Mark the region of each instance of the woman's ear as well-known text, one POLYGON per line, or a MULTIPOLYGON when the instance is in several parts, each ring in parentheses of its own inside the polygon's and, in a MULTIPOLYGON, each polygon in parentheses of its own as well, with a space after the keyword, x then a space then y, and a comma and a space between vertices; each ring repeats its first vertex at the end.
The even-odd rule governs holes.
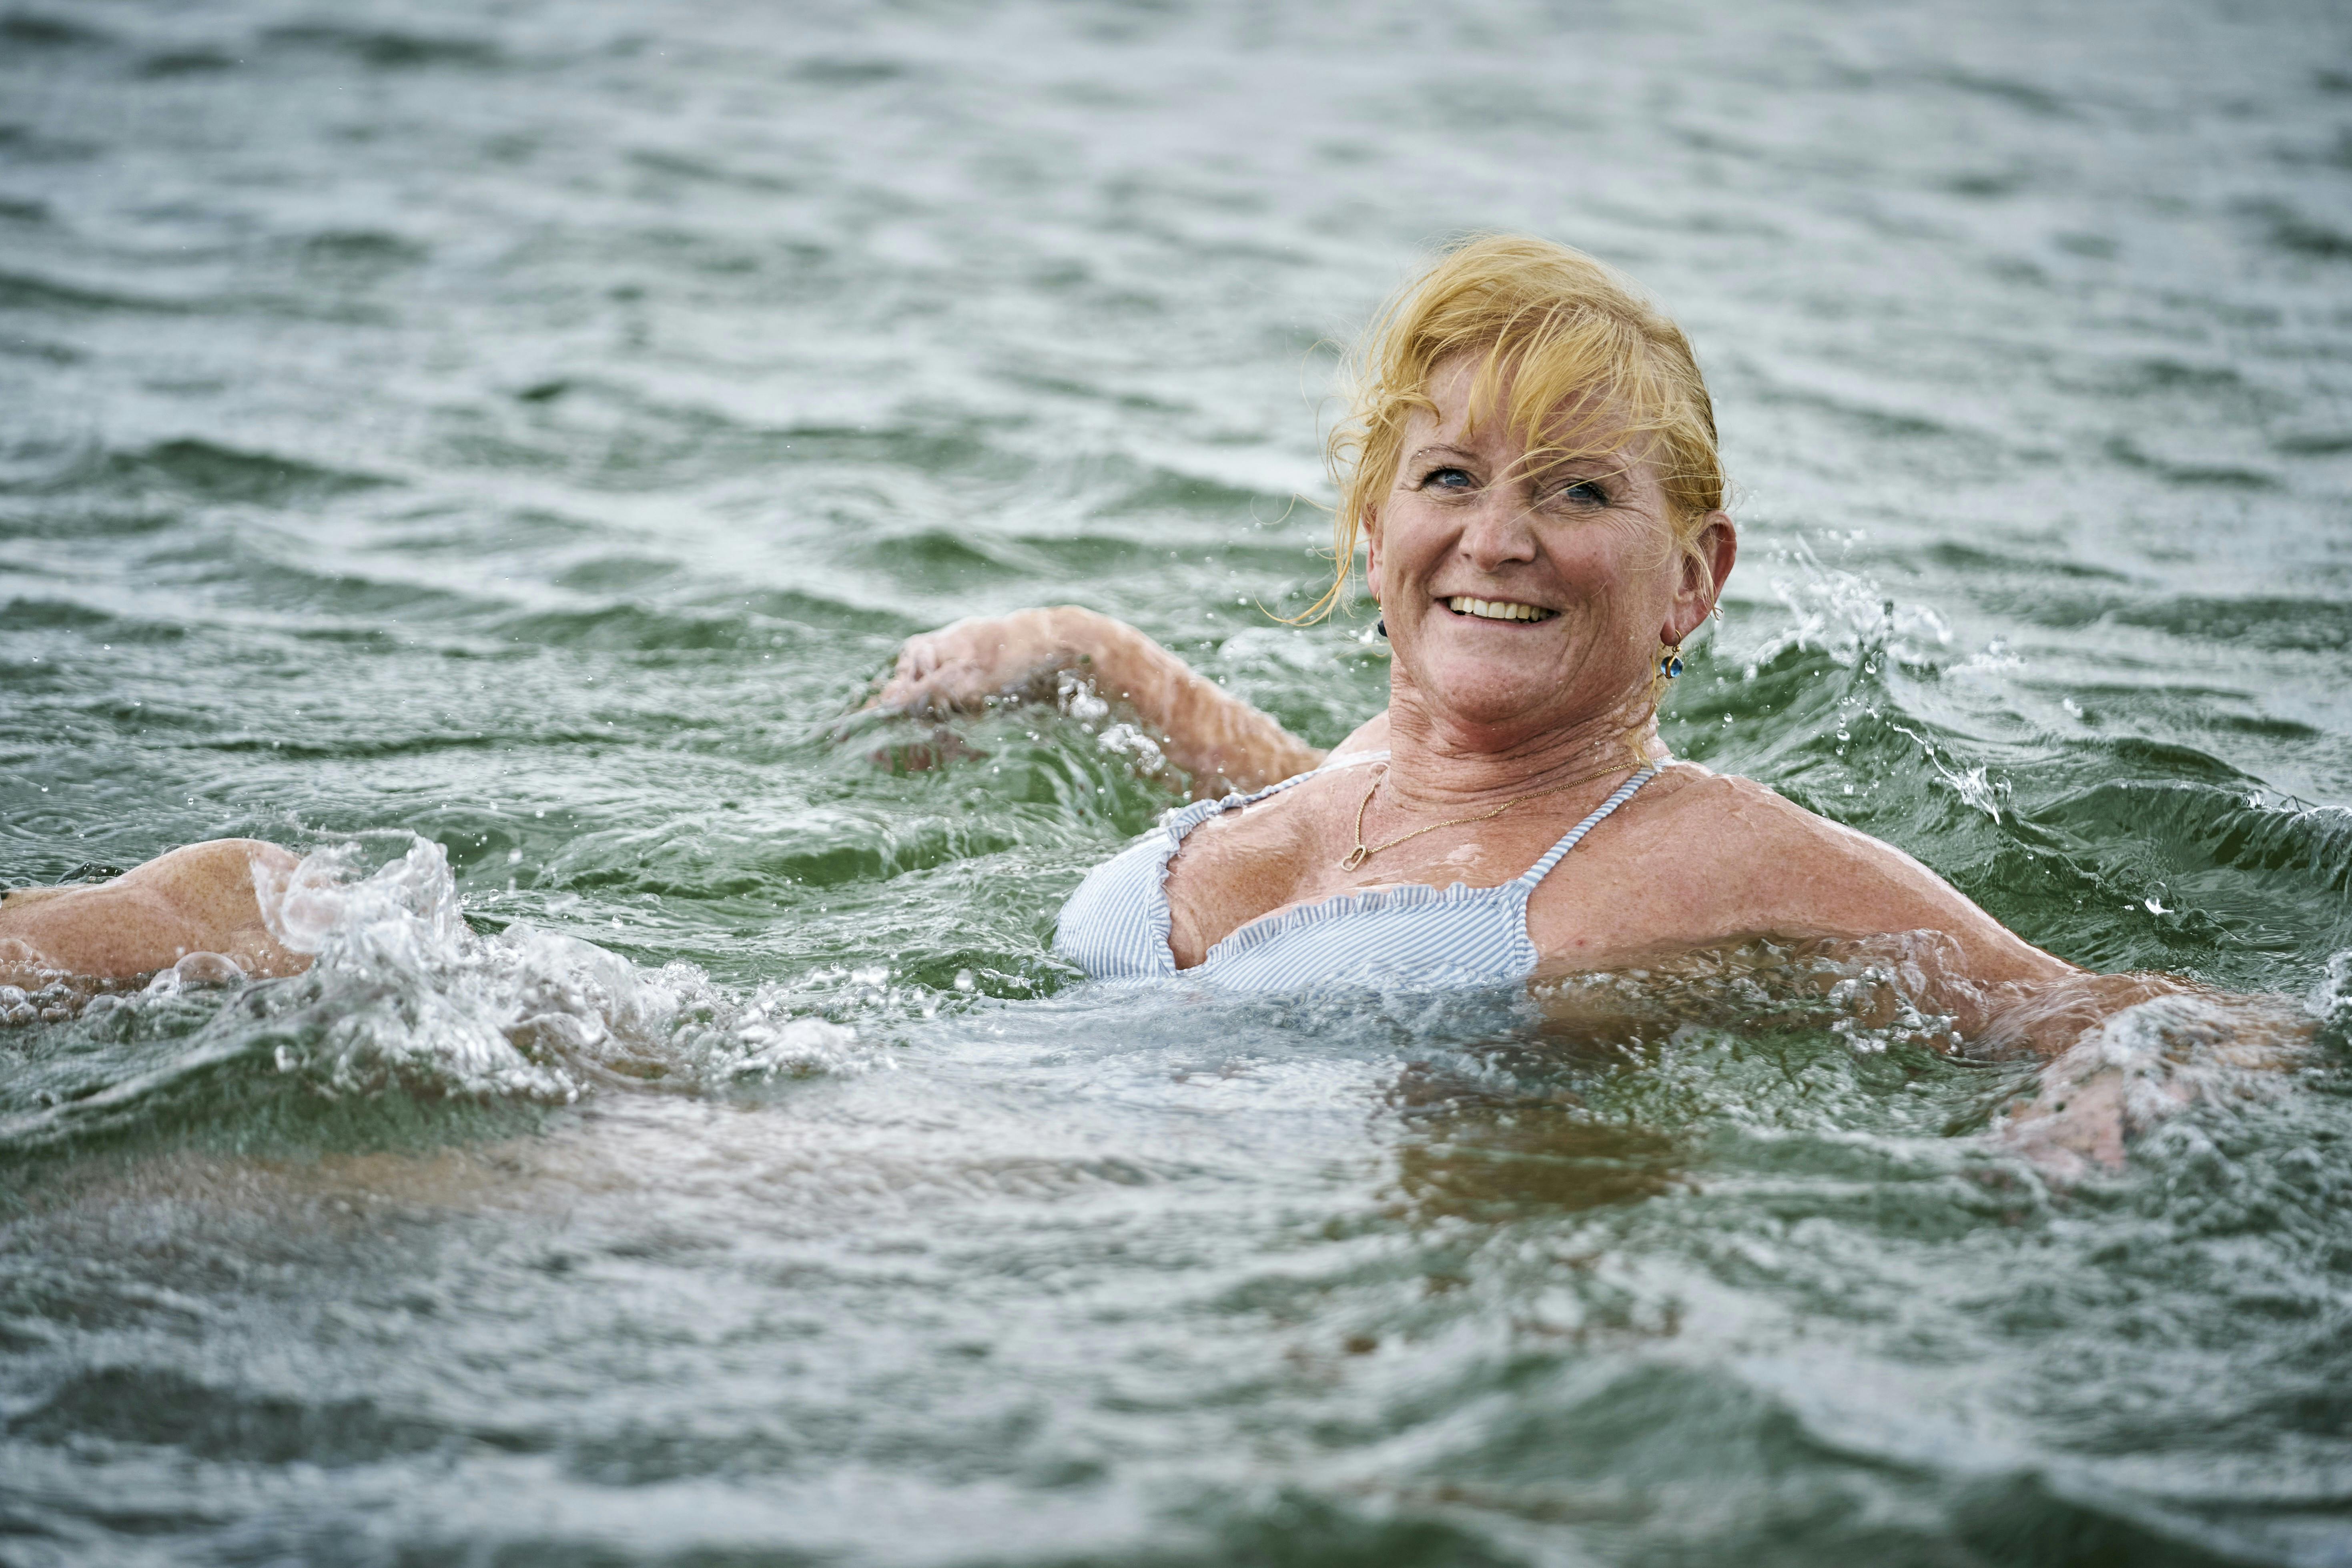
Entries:
POLYGON ((1662 640, 1675 646, 1695 633, 1716 605, 1738 556, 1737 529, 1727 513, 1718 510, 1709 513, 1689 549, 1680 553, 1680 576, 1662 640))
POLYGON ((1367 508, 1363 529, 1367 542, 1366 584, 1368 592, 1377 604, 1382 600, 1381 533, 1377 510, 1367 508))

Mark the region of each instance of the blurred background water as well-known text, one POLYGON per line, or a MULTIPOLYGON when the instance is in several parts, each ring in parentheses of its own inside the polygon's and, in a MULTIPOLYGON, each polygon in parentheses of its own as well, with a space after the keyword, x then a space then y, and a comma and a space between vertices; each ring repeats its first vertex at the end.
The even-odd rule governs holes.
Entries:
POLYGON ((1318 442, 1336 344, 1447 235, 1521 228, 1591 248, 1654 288, 1696 341, 1717 392, 1747 554, 1668 721, 1674 744, 1914 851, 2037 942, 2097 968, 2161 967, 2333 1015, 2352 931, 2352 16, 2319 3, 1207 4, 25 0, 0 28, 0 868, 43 883, 224 834, 274 838, 346 877, 319 966, 294 982, 0 1000, 0 1561, 47 1563, 2352 1563, 2352 1112, 2341 1045, 2151 1132, 2126 1170, 2061 1193, 1978 1134, 2021 1072, 1780 1013, 1567 1033, 1507 997, 1249 1003, 1075 985, 1046 949, 1059 898, 1183 788, 1114 717, 1009 710, 964 727, 971 757, 911 775, 870 762, 896 731, 835 734, 905 635, 968 613, 1076 601, 1130 618, 1321 744, 1381 705, 1386 668, 1362 618, 1287 629, 1327 571, 1318 442))

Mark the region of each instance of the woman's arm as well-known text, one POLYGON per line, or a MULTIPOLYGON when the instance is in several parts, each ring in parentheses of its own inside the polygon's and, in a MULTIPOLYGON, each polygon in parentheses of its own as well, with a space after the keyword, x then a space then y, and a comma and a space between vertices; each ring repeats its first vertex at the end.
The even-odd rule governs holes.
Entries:
MULTIPOLYGON (((1759 830, 1744 859, 1748 873, 1725 879, 1753 904, 1737 919, 1751 929, 1827 938, 1819 952, 1851 955, 1916 1008, 1950 1020, 1953 1047, 1985 1060, 2036 1056, 2047 1063, 2029 1089, 2003 1108, 1996 1121, 1997 1134, 2061 1177, 2122 1163, 2126 1142, 2201 1097, 2244 1089, 2249 1075, 2294 1066, 2315 1034, 2311 1020, 2287 998, 2225 994, 2181 977, 2154 973, 2099 973, 2082 969, 2027 942, 1924 865, 1890 845, 1828 821, 1748 784, 1741 815, 1759 830)), ((1892 1013, 1890 995, 1874 1011, 1892 1013)))
POLYGON ((1050 694, 1050 683, 1066 671, 1085 680, 1100 697, 1124 706, 1159 737, 1169 759, 1193 777, 1196 796, 1251 790, 1314 767, 1325 754, 1288 733, 1275 720, 1207 680, 1143 633, 1111 617, 1072 605, 971 618, 908 640, 887 681, 868 707, 924 715, 972 710, 992 697, 1050 694))
POLYGON ((282 878, 297 862, 292 853, 256 839, 213 840, 168 852, 102 884, 17 889, 0 899, 0 984, 32 989, 60 976, 120 982, 169 968, 193 953, 221 954, 251 976, 298 973, 311 961, 278 942, 261 911, 254 885, 257 865, 282 878))
POLYGON ((2038 1057, 2040 1068, 1994 1112, 1990 1133, 2063 1182, 2123 1165, 2129 1143, 2201 1099, 2224 1100, 2276 1092, 2283 1073, 2307 1060, 2316 1024, 2291 997, 2225 994, 2179 977, 2150 973, 2102 974, 2063 965, 2051 976, 1987 983, 1968 977, 1965 953, 1944 933, 1928 929, 1865 940, 1758 939, 1657 955, 1603 973, 1567 973, 1539 984, 1536 995, 1557 1037, 1603 1044, 1670 1038, 1679 1027, 1830 1029, 1861 1043, 1923 1045, 1988 1064, 2038 1057))

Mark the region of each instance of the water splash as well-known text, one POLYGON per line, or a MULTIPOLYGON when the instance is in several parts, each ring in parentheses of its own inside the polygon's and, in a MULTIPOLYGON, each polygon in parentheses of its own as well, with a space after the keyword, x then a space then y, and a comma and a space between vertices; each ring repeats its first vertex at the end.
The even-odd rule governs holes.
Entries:
POLYGON ((1165 772, 1169 764, 1161 746, 1133 722, 1123 721, 1106 723, 1112 711, 1111 704, 1098 694, 1090 681, 1076 673, 1065 671, 1058 678, 1055 695, 1058 710, 1095 732, 1097 746, 1104 752, 1129 759, 1139 777, 1154 777, 1165 772))
POLYGON ((420 837, 368 878, 348 879, 360 848, 346 844, 306 857, 278 887, 256 882, 274 935, 318 958, 303 979, 317 994, 301 1010, 324 1019, 325 1028, 276 1050, 280 1070, 301 1070, 330 1091, 371 1091, 393 1080, 420 1081, 457 1091, 569 1100, 594 1083, 617 1079, 695 1089, 751 1077, 862 1069, 884 1059, 856 1048, 854 1028, 787 1013, 791 1001, 772 984, 741 997, 717 985, 696 965, 676 962, 650 971, 583 940, 519 922, 495 936, 477 936, 466 923, 442 846, 420 837))
POLYGON ((2306 998, 2306 1008, 2322 1026, 2340 1029, 2352 1022, 2352 948, 2335 952, 2327 959, 2322 973, 2306 998))
POLYGON ((84 1039, 161 1046, 163 1057, 102 1084, 36 1098, 40 1110, 0 1124, 0 1144, 34 1145, 133 1121, 208 1070, 260 1066, 315 1095, 340 1100, 394 1093, 553 1105, 570 1103, 604 1084, 705 1092, 754 1079, 865 1071, 889 1062, 846 1024, 800 1015, 796 997, 771 984, 744 995, 717 985, 698 967, 680 962, 648 970, 581 939, 520 923, 488 936, 470 929, 442 846, 404 833, 325 847, 284 870, 256 861, 253 877, 264 920, 277 941, 313 961, 300 975, 252 983, 226 958, 194 953, 140 990, 89 997, 72 1026, 84 1039), (227 998, 191 1034, 154 1040, 171 1015, 226 988, 227 998), (371 846, 388 838, 401 850, 362 876, 371 846))
POLYGON ((1953 640, 1950 624, 1938 611, 1924 604, 1900 604, 1868 576, 1822 564, 1810 542, 1800 537, 1780 552, 1780 558, 1801 569, 1801 577, 1776 577, 1771 591, 1790 614, 1790 625, 1762 646, 1750 659, 1750 668, 1764 667, 1790 649, 1818 649, 1844 668, 1876 664, 1881 658, 1916 668, 1933 667, 1953 640))

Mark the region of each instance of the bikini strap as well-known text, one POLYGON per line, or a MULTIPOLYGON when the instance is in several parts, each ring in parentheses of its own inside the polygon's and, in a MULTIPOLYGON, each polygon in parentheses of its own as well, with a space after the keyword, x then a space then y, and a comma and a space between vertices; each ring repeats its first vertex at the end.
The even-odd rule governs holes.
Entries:
POLYGON ((1646 762, 1587 816, 1575 826, 1517 880, 1531 891, 1592 828, 1612 814, 1660 772, 1659 765, 1646 762))

